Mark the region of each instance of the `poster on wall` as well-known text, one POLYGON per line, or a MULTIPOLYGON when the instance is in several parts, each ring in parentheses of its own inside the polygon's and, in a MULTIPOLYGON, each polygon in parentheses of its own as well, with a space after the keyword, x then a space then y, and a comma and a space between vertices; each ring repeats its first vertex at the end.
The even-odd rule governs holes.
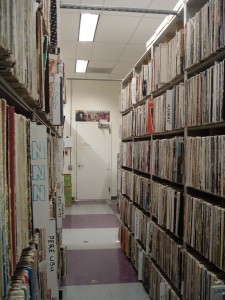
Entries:
POLYGON ((97 122, 101 121, 110 122, 110 111, 92 111, 76 110, 75 115, 75 121, 81 122, 79 121, 92 122, 97 122))

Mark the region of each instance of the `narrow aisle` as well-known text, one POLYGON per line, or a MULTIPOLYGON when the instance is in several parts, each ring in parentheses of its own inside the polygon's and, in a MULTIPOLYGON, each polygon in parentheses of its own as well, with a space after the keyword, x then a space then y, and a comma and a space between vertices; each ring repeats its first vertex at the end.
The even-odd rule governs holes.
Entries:
POLYGON ((138 282, 137 275, 120 247, 118 239, 118 231, 119 223, 117 205, 103 200, 88 200, 84 201, 78 201, 70 208, 66 208, 66 216, 63 223, 63 242, 67 247, 67 257, 68 271, 62 283, 63 295, 63 300, 127 300, 149 300, 147 293, 143 290, 142 284, 138 282))

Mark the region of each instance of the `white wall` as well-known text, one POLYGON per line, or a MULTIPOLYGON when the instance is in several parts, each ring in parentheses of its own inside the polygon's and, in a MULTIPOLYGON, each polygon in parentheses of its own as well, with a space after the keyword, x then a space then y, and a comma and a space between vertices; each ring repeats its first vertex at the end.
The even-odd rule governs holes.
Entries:
POLYGON ((119 127, 121 123, 121 116, 119 112, 120 82, 116 81, 85 80, 77 80, 69 79, 67 82, 67 102, 64 107, 65 122, 64 129, 64 137, 69 136, 71 131, 72 144, 71 159, 69 154, 65 159, 64 173, 72 173, 73 193, 74 198, 76 194, 76 172, 76 133, 75 110, 101 110, 110 111, 112 147, 111 151, 112 155, 111 160, 111 196, 117 196, 117 154, 119 151, 120 138, 119 137, 119 127), (67 170, 70 163, 73 167, 72 171, 67 170))

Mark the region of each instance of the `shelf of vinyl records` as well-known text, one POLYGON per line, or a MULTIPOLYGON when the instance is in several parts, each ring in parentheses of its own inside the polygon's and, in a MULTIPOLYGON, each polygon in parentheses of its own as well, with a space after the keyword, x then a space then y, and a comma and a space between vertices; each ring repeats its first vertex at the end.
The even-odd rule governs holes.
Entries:
POLYGON ((225 15, 221 13, 225 8, 224 0, 199 1, 189 0, 182 4, 177 17, 167 24, 168 28, 162 31, 165 35, 157 35, 146 52, 123 81, 121 102, 122 124, 121 162, 122 174, 120 203, 121 223, 120 236, 122 246, 138 273, 138 277, 143 283, 151 299, 179 299, 190 300, 197 299, 208 300, 225 299, 225 255, 224 244, 225 228, 224 224, 225 216, 225 162, 225 76, 225 15), (179 24, 183 19, 186 25, 179 24))
POLYGON ((59 283, 66 271, 66 249, 62 244, 62 221, 64 208, 63 185, 63 139, 48 134, 46 126, 32 122, 24 116, 16 113, 14 106, 8 106, 6 100, 0 99, 0 137, 1 141, 0 154, 1 169, 0 174, 2 184, 0 188, 1 200, 0 212, 1 216, 0 226, 1 230, 0 257, 0 299, 13 299, 17 297, 21 299, 59 299, 58 293, 59 283))
POLYGON ((138 205, 126 195, 120 195, 120 212, 122 221, 120 231, 121 244, 128 257, 131 261, 138 274, 138 279, 142 281, 145 287, 147 282, 147 291, 152 299, 158 299, 151 296, 158 291, 160 295, 167 292, 161 290, 161 284, 149 287, 148 284, 155 281, 155 274, 152 273, 149 264, 154 264, 156 270, 161 282, 165 282, 166 288, 170 289, 169 295, 174 294, 177 298, 172 299, 195 299, 199 297, 208 297, 213 293, 220 293, 220 289, 224 290, 225 277, 224 272, 224 252, 223 248, 224 234, 224 216, 225 208, 208 202, 186 194, 183 198, 183 191, 173 189, 169 186, 163 185, 157 182, 147 183, 151 185, 152 194, 149 198, 149 188, 139 183, 147 178, 139 178, 138 187, 133 183, 133 190, 138 196, 129 195, 140 202, 138 205), (149 209, 151 218, 141 208, 144 204, 148 203, 146 209, 149 209), (205 213, 204 224, 201 224, 201 213, 205 213), (183 210, 185 210, 184 215, 187 216, 183 221, 183 210), (194 213, 191 211, 194 206, 194 213), (148 264, 146 265, 147 258, 148 264))
MULTIPOLYGON (((159 140, 150 140, 138 142, 121 143, 122 165, 122 195, 120 201, 120 212, 122 220, 135 236, 135 230, 142 231, 136 236, 140 236, 141 245, 145 245, 146 238, 149 234, 144 221, 138 221, 144 217, 156 222, 159 228, 169 237, 173 235, 173 239, 177 238, 183 240, 183 243, 192 246, 196 255, 201 253, 211 264, 210 271, 219 269, 225 279, 225 268, 224 264, 225 256, 223 248, 225 232, 224 223, 224 173, 225 135, 215 135, 213 136, 175 137, 159 140), (145 177, 141 172, 135 170, 149 170, 145 177), (135 229, 137 222, 141 228, 135 229), (141 217, 137 217, 137 210, 141 217), (133 216, 136 220, 131 222, 133 216), (184 229, 182 224, 185 219, 184 229), (186 182, 183 181, 186 175, 186 182), (128 168, 123 166, 128 164, 128 168), (185 188, 188 193, 184 192, 185 188)), ((162 252, 162 242, 158 246, 162 252)), ((158 243, 157 237, 152 243, 158 243)), ((166 257, 171 257, 167 252, 166 257)))
MULTIPOLYGON (((181 279, 177 276, 171 276, 169 268, 173 266, 175 268, 180 268, 181 262, 181 257, 174 255, 173 260, 164 265, 165 260, 162 255, 160 257, 157 249, 158 248, 153 241, 158 239, 160 234, 162 241, 163 242, 166 237, 168 237, 165 242, 171 249, 171 251, 175 251, 176 243, 173 238, 169 237, 144 213, 137 207, 129 202, 126 202, 127 198, 121 195, 120 202, 120 208, 122 213, 120 231, 120 238, 122 247, 130 260, 134 268, 137 272, 139 281, 142 281, 148 293, 150 292, 148 286, 151 278, 150 274, 153 276, 148 267, 150 262, 155 264, 159 274, 161 274, 161 278, 165 280, 166 283, 173 287, 172 289, 175 294, 179 294, 178 289, 181 279), (129 214, 129 218, 127 219, 126 209, 128 209, 129 214), (179 261, 175 260, 179 258, 179 261)), ((152 299, 158 299, 157 297, 152 299)))
POLYGON ((62 220, 64 213, 63 171, 63 141, 62 137, 63 123, 63 101, 65 97, 65 90, 64 69, 58 45, 57 27, 59 8, 59 3, 55 0, 39 2, 24 0, 22 2, 12 1, 1 1, 0 6, 0 116, 0 176, 1 180, 0 191, 1 198, 0 213, 1 217, 0 224, 0 299, 38 299, 42 300, 53 299, 59 299, 59 285, 66 271, 66 249, 62 244, 62 220))
POLYGON ((51 26, 52 19, 57 23, 57 13, 58 6, 57 1, 53 0, 40 2, 23 0, 24 6, 20 5, 13 1, 9 3, 2 3, 1 16, 0 52, 0 87, 1 85, 0 97, 5 98, 16 107, 17 111, 23 114, 29 115, 35 110, 36 117, 50 128, 57 133, 61 134, 60 128, 54 126, 63 126, 63 102, 65 99, 65 93, 64 66, 58 46, 56 29, 57 25, 51 26), (51 12, 51 4, 53 10, 51 12))

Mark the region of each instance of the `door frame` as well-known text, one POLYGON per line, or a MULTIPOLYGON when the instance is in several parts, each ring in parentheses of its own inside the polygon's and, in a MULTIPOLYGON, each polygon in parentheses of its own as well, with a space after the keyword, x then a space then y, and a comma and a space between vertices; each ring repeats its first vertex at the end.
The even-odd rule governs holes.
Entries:
MULTIPOLYGON (((109 174, 109 190, 110 188, 109 195, 109 200, 111 200, 112 190, 112 136, 111 132, 112 130, 111 125, 112 127, 111 122, 107 122, 108 125, 109 123, 109 128, 99 128, 99 130, 109 130, 109 169, 110 167, 109 174)), ((96 124, 96 126, 98 126, 98 122, 82 122, 76 121, 75 128, 75 152, 76 152, 74 156, 75 166, 74 175, 75 173, 75 201, 77 198, 77 190, 78 192, 77 185, 78 187, 77 178, 77 156, 77 152, 78 154, 77 147, 77 133, 78 133, 77 129, 77 125, 80 124, 96 124)))

